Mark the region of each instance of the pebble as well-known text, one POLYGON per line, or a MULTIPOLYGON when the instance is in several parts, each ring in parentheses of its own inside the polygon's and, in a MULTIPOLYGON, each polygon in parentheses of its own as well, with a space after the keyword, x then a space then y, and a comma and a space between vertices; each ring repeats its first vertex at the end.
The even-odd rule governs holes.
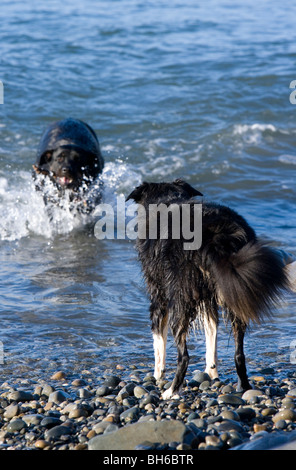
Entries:
POLYGON ((61 436, 65 436, 71 434, 71 429, 69 426, 61 425, 57 425, 46 431, 45 430, 44 438, 45 436, 45 440, 54 440, 60 438, 61 436))
POLYGON ((273 422, 276 423, 280 420, 284 420, 295 421, 296 419, 296 414, 293 410, 289 409, 283 409, 274 415, 272 419, 273 422))
POLYGON ((35 443, 35 447, 39 449, 44 449, 47 445, 48 447, 48 443, 43 439, 38 439, 35 443))
POLYGON ((33 400, 33 396, 32 393, 25 391, 19 390, 21 391, 15 391, 11 392, 8 396, 8 398, 10 401, 23 402, 33 400))
POLYGON ((246 421, 250 420, 256 416, 256 413, 254 409, 250 407, 241 407, 236 410, 236 411, 242 421, 246 421))
POLYGON ((255 397, 262 396, 264 391, 255 389, 250 389, 243 393, 242 398, 244 400, 248 402, 253 398, 255 397))
POLYGON ((296 394, 296 375, 291 374, 283 378, 278 379, 275 372, 267 378, 261 370, 251 378, 257 387, 240 394, 235 391, 235 384, 220 380, 211 381, 208 375, 201 371, 187 372, 188 380, 180 397, 164 401, 161 397, 164 387, 169 387, 170 381, 165 379, 156 382, 153 376, 153 371, 143 364, 138 366, 109 369, 108 371, 88 370, 81 371, 80 377, 70 373, 59 371, 48 378, 33 380, 10 379, 10 383, 3 383, 0 394, 0 414, 1 420, 0 441, 1 449, 54 449, 85 450, 91 447, 91 442, 98 437, 104 438, 104 445, 110 446, 116 436, 130 448, 165 450, 216 449, 228 449, 247 444, 277 433, 286 434, 296 430, 296 394), (170 436, 168 442, 162 431, 170 436), (132 436, 132 441, 128 440, 128 435, 132 436))
POLYGON ((143 387, 139 386, 135 386, 135 388, 133 390, 134 396, 137 398, 141 398, 146 395, 148 395, 148 391, 143 387))
POLYGON ((27 426, 25 422, 25 421, 20 418, 16 418, 16 419, 11 420, 7 426, 6 430, 8 431, 6 432, 16 432, 21 430, 27 426))
POLYGON ((4 418, 9 419, 10 419, 18 415, 20 409, 18 404, 11 404, 5 408, 4 415, 3 413, 4 418))
POLYGON ((62 371, 58 371, 52 375, 51 379, 54 380, 64 380, 66 378, 66 374, 62 371))
POLYGON ((58 390, 53 392, 49 395, 49 402, 52 402, 56 404, 59 404, 69 399, 71 399, 71 396, 66 392, 62 390, 58 390))
POLYGON ((233 394, 225 394, 223 395, 219 395, 218 398, 218 403, 222 403, 232 405, 236 405, 234 406, 240 405, 244 405, 245 403, 245 402, 242 398, 237 395, 233 394))

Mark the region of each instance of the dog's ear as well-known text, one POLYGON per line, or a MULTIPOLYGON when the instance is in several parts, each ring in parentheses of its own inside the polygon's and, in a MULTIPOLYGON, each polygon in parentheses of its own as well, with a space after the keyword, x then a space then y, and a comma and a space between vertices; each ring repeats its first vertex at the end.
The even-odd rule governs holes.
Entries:
POLYGON ((48 175, 50 172, 47 170, 42 169, 35 165, 32 165, 34 171, 33 174, 35 171, 35 174, 41 174, 48 175))
POLYGON ((137 203, 141 201, 143 194, 148 185, 148 183, 147 182, 143 182, 142 184, 137 187, 127 196, 126 201, 132 199, 137 203))
POLYGON ((176 179, 173 183, 179 187, 183 189, 182 190, 186 192, 189 197, 199 196, 203 196, 203 194, 181 179, 176 179))

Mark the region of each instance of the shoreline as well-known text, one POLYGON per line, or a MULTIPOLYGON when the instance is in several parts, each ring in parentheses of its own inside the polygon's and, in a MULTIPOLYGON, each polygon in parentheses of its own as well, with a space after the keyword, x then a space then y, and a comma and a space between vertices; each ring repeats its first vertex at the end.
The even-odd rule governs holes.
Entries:
POLYGON ((100 377, 90 370, 82 370, 79 377, 59 370, 47 380, 24 379, 0 384, 0 450, 149 450, 153 451, 170 450, 226 450, 257 445, 270 446, 271 437, 275 445, 288 441, 296 434, 296 372, 290 372, 277 379, 274 368, 266 368, 249 378, 254 389, 241 394, 235 391, 235 384, 228 379, 211 381, 205 372, 197 371, 188 374, 181 397, 162 401, 161 392, 171 384, 167 379, 156 383, 151 368, 138 366, 118 366, 105 371, 100 377))

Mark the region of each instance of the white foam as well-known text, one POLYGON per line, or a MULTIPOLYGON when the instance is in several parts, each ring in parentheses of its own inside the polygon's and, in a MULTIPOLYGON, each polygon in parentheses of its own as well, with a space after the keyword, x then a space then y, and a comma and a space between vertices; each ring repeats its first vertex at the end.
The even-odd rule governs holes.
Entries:
POLYGON ((247 143, 252 144, 257 144, 261 141, 263 133, 267 131, 270 132, 275 132, 277 131, 276 127, 272 124, 265 124, 255 123, 250 125, 246 124, 238 124, 234 125, 233 132, 234 135, 238 135, 242 137, 247 143))
POLYGON ((288 164, 296 165, 296 155, 282 154, 284 155, 280 155, 278 159, 281 163, 288 164))
MULTIPOLYGON (((4 176, 0 176, 0 207, 1 211, 0 228, 0 240, 14 241, 33 235, 39 235, 49 239, 60 234, 67 234, 93 221, 93 214, 80 213, 74 202, 71 202, 67 193, 63 197, 59 197, 55 186, 46 178, 43 192, 36 191, 34 182, 30 173, 21 171, 10 175, 10 180, 4 176), (44 192, 50 199, 58 199, 58 205, 50 202, 46 206, 43 199, 44 192)), ((106 163, 103 173, 98 180, 94 182, 87 194, 87 199, 94 202, 100 186, 103 181, 103 199, 111 204, 115 203, 117 194, 126 193, 140 183, 138 175, 122 160, 106 163)))

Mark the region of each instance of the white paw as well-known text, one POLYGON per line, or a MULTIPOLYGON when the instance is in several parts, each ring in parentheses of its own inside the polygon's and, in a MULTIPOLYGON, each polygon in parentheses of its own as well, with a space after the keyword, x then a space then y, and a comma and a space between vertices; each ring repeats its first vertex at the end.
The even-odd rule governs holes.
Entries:
POLYGON ((167 400, 171 398, 172 396, 172 389, 171 387, 168 389, 164 392, 163 391, 162 398, 165 400, 167 400))
POLYGON ((162 398, 163 400, 167 400, 172 398, 176 399, 180 398, 180 395, 178 393, 174 393, 173 395, 172 387, 171 387, 168 389, 164 392, 163 391, 162 398))

